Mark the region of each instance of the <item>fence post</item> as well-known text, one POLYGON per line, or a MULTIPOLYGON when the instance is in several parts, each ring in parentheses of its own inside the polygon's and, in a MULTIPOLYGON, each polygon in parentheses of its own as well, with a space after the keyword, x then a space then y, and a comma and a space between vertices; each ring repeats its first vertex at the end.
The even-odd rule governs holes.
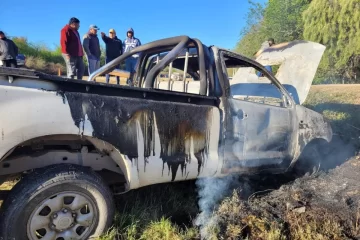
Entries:
POLYGON ((58 76, 61 76, 61 70, 59 66, 58 71, 58 76))

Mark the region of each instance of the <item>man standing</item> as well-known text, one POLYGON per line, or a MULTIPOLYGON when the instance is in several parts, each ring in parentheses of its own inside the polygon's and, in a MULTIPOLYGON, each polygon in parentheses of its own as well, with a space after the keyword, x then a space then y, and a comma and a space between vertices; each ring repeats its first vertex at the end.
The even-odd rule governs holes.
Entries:
MULTIPOLYGON (((255 55, 255 57, 258 57, 262 52, 268 48, 273 46, 275 43, 274 39, 273 38, 269 38, 267 41, 262 44, 260 49, 255 55)), ((272 73, 272 67, 270 66, 264 66, 266 70, 267 70, 272 73)), ((256 74, 260 77, 263 75, 259 72, 256 74)))
POLYGON ((0 31, 0 61, 2 61, 4 66, 7 67, 11 67, 16 68, 17 66, 17 62, 16 57, 18 54, 18 48, 14 42, 6 37, 4 33, 5 32, 0 31))
MULTIPOLYGON (((107 63, 113 60, 118 57, 122 54, 122 42, 121 40, 117 38, 116 33, 114 29, 110 29, 109 32, 109 36, 108 38, 104 32, 101 32, 102 38, 105 43, 106 47, 106 63, 107 63)), ((108 74, 106 74, 106 83, 109 83, 110 75, 108 74)), ((117 84, 120 84, 120 80, 119 76, 116 76, 117 84)), ((120 69, 120 65, 116 67, 119 69, 120 69)))
MULTIPOLYGON (((141 45, 141 44, 140 40, 134 37, 134 31, 131 27, 127 32, 127 37, 124 41, 123 46, 123 53, 124 53, 128 52, 137 47, 141 45)), ((125 60, 125 64, 126 70, 130 72, 130 78, 126 80, 128 85, 132 85, 132 78, 135 71, 136 64, 139 56, 139 54, 133 54, 133 55, 129 57, 125 60)))
POLYGON ((78 81, 82 79, 84 73, 83 52, 80 36, 78 30, 80 26, 80 20, 74 17, 69 20, 69 24, 68 24, 61 30, 61 34, 60 43, 61 47, 62 55, 65 61, 67 70, 67 77, 73 79, 76 74, 78 81))
POLYGON ((88 33, 84 35, 83 42, 83 46, 87 57, 88 63, 88 65, 89 75, 95 71, 100 68, 100 59, 101 53, 99 40, 97 36, 97 31, 100 30, 96 25, 90 25, 89 31, 88 33))

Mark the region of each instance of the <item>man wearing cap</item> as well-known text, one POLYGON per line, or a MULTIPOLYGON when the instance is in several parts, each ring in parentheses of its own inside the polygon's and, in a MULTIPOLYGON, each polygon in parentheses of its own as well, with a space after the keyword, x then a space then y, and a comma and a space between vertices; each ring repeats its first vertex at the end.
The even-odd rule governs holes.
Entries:
MULTIPOLYGON (((124 53, 128 52, 137 47, 141 45, 141 43, 139 39, 134 37, 134 31, 131 27, 127 32, 127 38, 124 40, 123 45, 123 53, 124 53)), ((136 66, 139 55, 140 54, 133 54, 133 55, 129 57, 125 60, 125 64, 126 70, 130 72, 130 78, 126 80, 128 85, 132 85, 132 80, 133 74, 135 71, 136 66)))
POLYGON ((67 78, 74 78, 75 75, 77 75, 77 79, 81 80, 83 76, 84 72, 83 53, 83 49, 81 43, 81 39, 78 30, 80 26, 80 20, 74 17, 69 20, 69 24, 65 25, 65 26, 61 31, 60 43, 61 47, 62 55, 65 61, 67 70, 67 78))
POLYGON ((100 59, 101 53, 99 40, 97 36, 97 30, 101 30, 95 25, 90 25, 90 27, 88 33, 84 35, 83 40, 83 46, 87 57, 88 63, 88 65, 89 75, 95 71, 100 68, 100 59))
POLYGON ((0 31, 0 61, 3 61, 3 65, 6 67, 11 67, 16 68, 17 66, 17 62, 16 57, 18 54, 18 48, 14 42, 6 37, 3 31, 0 31))
MULTIPOLYGON (((102 38, 106 46, 106 63, 107 63, 113 60, 118 57, 122 54, 122 42, 121 40, 117 38, 116 33, 114 29, 110 29, 109 32, 109 37, 103 32, 101 32, 102 38)), ((110 75, 108 74, 106 74, 106 82, 109 83, 110 75)), ((118 84, 120 83, 120 79, 118 75, 116 78, 118 84)), ((120 65, 118 65, 117 68, 120 69, 120 65)))

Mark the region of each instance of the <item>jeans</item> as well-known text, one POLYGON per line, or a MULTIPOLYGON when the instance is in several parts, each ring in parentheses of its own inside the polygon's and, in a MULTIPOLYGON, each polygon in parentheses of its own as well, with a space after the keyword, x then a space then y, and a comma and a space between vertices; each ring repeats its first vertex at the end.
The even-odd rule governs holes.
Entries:
POLYGON ((66 54, 62 54, 63 57, 65 61, 67 70, 67 77, 73 79, 75 75, 77 75, 77 79, 80 80, 82 80, 84 72, 85 66, 84 68, 83 57, 74 56, 70 56, 70 58, 69 60, 66 56, 66 54))
POLYGON ((130 78, 127 79, 127 83, 129 86, 132 82, 132 76, 135 71, 136 66, 138 58, 130 57, 128 57, 125 61, 125 67, 126 71, 130 72, 130 78))
MULTIPOLYGON (((105 60, 105 64, 106 63, 110 62, 115 59, 113 58, 106 58, 105 60)), ((110 77, 110 75, 108 74, 106 74, 106 83, 109 83, 110 77)), ((119 86, 120 82, 120 77, 118 76, 116 76, 117 83, 119 86)), ((120 69, 120 65, 119 64, 116 68, 116 69, 120 69)))
POLYGON ((95 58, 97 57, 92 56, 88 57, 87 55, 88 67, 89 75, 93 73, 95 71, 100 68, 100 59, 95 58))
POLYGON ((16 59, 9 59, 7 60, 2 60, 3 62, 3 66, 7 67, 16 68, 17 68, 17 63, 16 59))
MULTIPOLYGON (((272 67, 270 66, 264 66, 266 70, 270 72, 271 74, 272 72, 272 67)), ((262 76, 262 73, 261 72, 257 72, 257 76, 260 77, 262 76)))

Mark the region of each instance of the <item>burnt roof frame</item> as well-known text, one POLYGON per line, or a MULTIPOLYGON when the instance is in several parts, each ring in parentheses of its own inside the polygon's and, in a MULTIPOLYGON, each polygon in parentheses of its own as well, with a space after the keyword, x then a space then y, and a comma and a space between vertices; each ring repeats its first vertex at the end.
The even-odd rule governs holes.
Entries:
MULTIPOLYGON (((176 36, 178 37, 173 37, 159 40, 148 43, 135 48, 129 52, 125 53, 106 64, 100 68, 90 75, 88 81, 93 81, 97 76, 108 73, 115 69, 117 66, 119 64, 127 58, 134 54, 139 53, 142 55, 162 50, 171 49, 162 60, 151 69, 145 80, 145 88, 149 88, 151 89, 154 87, 155 77, 164 68, 171 62, 180 54, 182 50, 192 44, 198 49, 198 54, 200 78, 200 95, 206 95, 208 86, 206 73, 205 56, 204 51, 204 47, 200 40, 196 39, 192 39, 187 36, 176 36)), ((140 60, 143 60, 143 56, 140 56, 140 60)))

